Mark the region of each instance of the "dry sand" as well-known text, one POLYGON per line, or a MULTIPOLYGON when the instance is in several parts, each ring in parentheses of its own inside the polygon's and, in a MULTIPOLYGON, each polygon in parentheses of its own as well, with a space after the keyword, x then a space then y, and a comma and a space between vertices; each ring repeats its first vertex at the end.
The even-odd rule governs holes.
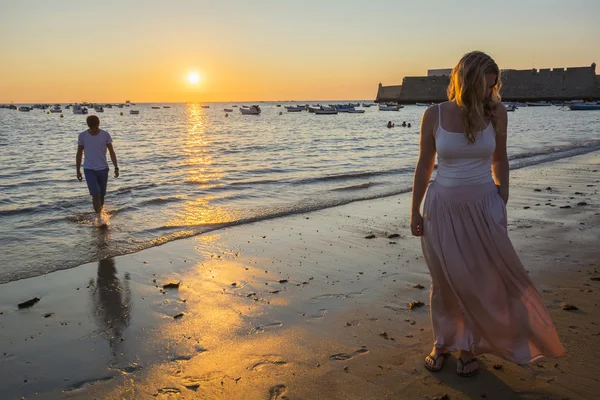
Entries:
MULTIPOLYGON (((544 359, 528 366, 515 365, 492 356, 481 356, 481 373, 472 379, 456 376, 456 358, 449 358, 442 373, 429 373, 421 365, 432 344, 428 302, 429 276, 421 254, 419 239, 408 235, 409 194, 353 203, 335 208, 235 227, 171 243, 133 254, 39 277, 2 285, 0 292, 0 391, 2 399, 36 398, 313 399, 430 399, 446 394, 451 399, 595 399, 600 397, 597 356, 600 343, 600 281, 591 279, 600 275, 600 153, 593 153, 511 172, 510 236, 547 305, 569 354, 562 359, 544 359), (17 304, 35 297, 41 299, 31 307, 19 309, 17 304), (409 310, 408 303, 421 300, 426 306, 409 310), (169 282, 181 282, 178 288, 162 289, 169 282), (577 310, 563 311, 564 303, 576 306, 577 310)), ((110 245, 110 229, 91 232, 102 245, 110 245)))

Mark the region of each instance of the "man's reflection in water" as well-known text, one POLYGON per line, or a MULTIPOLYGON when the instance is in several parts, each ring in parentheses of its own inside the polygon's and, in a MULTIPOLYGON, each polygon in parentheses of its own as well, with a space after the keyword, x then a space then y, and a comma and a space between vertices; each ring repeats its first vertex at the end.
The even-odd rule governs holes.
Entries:
MULTIPOLYGON (((131 297, 131 293, 129 285, 130 278, 129 273, 125 273, 123 281, 120 281, 116 267, 114 258, 106 258, 98 262, 97 276, 95 280, 91 278, 89 287, 92 302, 93 314, 102 334, 107 338, 111 351, 111 364, 122 364, 128 362, 122 357, 123 347, 123 333, 129 324, 132 306, 131 297)), ((106 232, 100 234, 106 238, 106 232)))

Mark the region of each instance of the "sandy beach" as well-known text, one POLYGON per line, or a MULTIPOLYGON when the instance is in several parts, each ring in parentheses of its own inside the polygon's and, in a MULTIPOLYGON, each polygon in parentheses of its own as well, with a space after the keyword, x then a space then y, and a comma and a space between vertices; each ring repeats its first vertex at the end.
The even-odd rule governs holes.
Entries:
MULTIPOLYGON (((418 238, 410 236, 408 225, 410 194, 382 198, 220 230, 107 260, 0 286, 1 387, 2 399, 38 398, 125 399, 388 399, 482 399, 596 399, 600 388, 595 350, 600 344, 600 152, 596 152, 512 171, 511 196, 508 207, 510 236, 554 320, 568 355, 560 359, 544 359, 527 366, 514 365, 491 355, 481 356, 481 373, 472 379, 456 376, 456 357, 449 358, 443 371, 434 375, 421 366, 432 346, 432 334, 429 321, 429 277, 418 238), (17 305, 33 298, 40 299, 29 307, 17 305), (410 302, 423 302, 424 306, 409 308, 410 302)), ((113 226, 91 232, 100 246, 110 246, 113 226)))

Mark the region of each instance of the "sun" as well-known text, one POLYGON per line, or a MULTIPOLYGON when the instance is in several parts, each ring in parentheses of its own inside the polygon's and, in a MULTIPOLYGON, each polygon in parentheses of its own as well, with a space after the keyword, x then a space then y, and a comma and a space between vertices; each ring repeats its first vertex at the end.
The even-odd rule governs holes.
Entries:
POLYGON ((196 72, 190 72, 187 78, 189 83, 194 85, 199 83, 200 81, 200 75, 196 72))

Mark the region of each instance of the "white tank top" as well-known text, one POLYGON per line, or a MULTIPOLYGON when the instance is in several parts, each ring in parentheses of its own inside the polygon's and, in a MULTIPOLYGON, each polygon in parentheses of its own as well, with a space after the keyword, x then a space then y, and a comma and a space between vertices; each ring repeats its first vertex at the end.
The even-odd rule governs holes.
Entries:
POLYGON ((442 125, 441 110, 438 104, 439 123, 435 135, 435 141, 438 158, 438 166, 435 181, 444 187, 485 184, 493 181, 491 170, 492 158, 496 144, 495 131, 491 123, 482 131, 477 133, 475 143, 469 143, 467 139, 463 133, 450 132, 445 130, 442 125))

